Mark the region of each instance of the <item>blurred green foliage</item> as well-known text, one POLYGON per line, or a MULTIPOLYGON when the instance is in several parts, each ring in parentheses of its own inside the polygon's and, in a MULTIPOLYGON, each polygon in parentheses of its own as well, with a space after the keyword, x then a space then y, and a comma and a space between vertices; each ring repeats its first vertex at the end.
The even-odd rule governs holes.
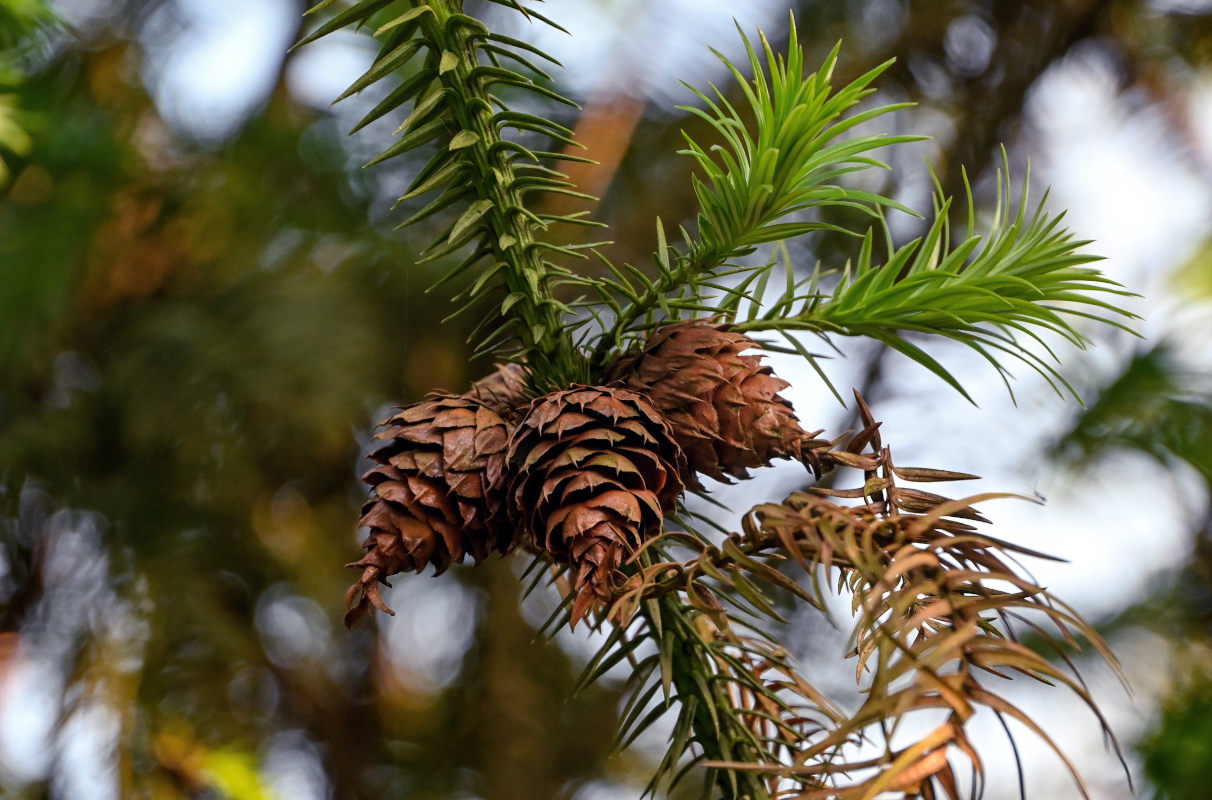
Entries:
POLYGON ((1094 399, 1068 432, 1055 445, 1053 457, 1078 468, 1089 465, 1117 450, 1137 451, 1153 457, 1164 466, 1184 463, 1196 470, 1206 483, 1212 486, 1212 389, 1200 375, 1185 367, 1175 352, 1174 344, 1163 341, 1134 354, 1114 378, 1100 387, 1094 399))
POLYGON ((1200 800, 1207 796, 1207 787, 1212 786, 1212 738, 1208 734, 1208 719, 1212 714, 1212 687, 1202 685, 1188 687, 1172 696, 1163 711, 1159 724, 1141 743, 1145 774, 1157 789, 1155 797, 1166 800, 1200 800))
POLYGON ((23 82, 30 39, 36 39, 43 30, 55 22, 55 18, 48 5, 41 0, 0 0, 0 191, 11 182, 13 175, 10 163, 13 159, 28 157, 34 142, 25 127, 25 114, 18 104, 14 92, 23 82))
MULTIPOLYGON (((1193 800, 1204 797, 1212 783, 1212 595, 1212 510, 1206 509, 1194 526, 1194 546, 1187 562, 1159 579, 1150 595, 1123 610, 1105 626, 1109 633, 1137 626, 1161 636, 1170 643, 1176 662, 1172 690, 1139 746, 1145 775, 1156 798, 1170 800, 1193 800)), ((1121 453, 1134 452, 1152 457, 1159 469, 1190 469, 1199 476, 1205 497, 1212 497, 1212 389, 1205 376, 1191 371, 1177 355, 1175 342, 1162 342, 1134 354, 1120 372, 1099 387, 1096 398, 1057 443, 1051 456, 1079 473, 1121 453)))

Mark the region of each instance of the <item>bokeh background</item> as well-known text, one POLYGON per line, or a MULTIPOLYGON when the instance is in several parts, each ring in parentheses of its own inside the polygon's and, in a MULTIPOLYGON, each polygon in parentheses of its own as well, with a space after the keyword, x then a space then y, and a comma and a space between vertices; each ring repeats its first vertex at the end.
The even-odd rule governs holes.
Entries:
MULTIPOLYGON (((357 556, 361 459, 374 425, 390 407, 437 387, 459 390, 490 367, 466 354, 467 315, 443 325, 449 292, 424 293, 443 265, 414 265, 425 231, 395 231, 391 205, 415 165, 399 160, 363 171, 400 121, 387 119, 350 138, 345 133, 376 97, 329 103, 373 58, 371 40, 348 32, 287 54, 304 25, 297 0, 61 0, 47 22, 35 0, 0 0, 0 798, 108 798, 612 800, 637 797, 659 752, 660 730, 622 754, 612 754, 621 674, 569 700, 571 682, 596 642, 589 631, 533 641, 553 602, 543 591, 520 603, 519 565, 501 559, 434 578, 401 576, 387 598, 399 614, 347 633, 340 624, 347 562, 357 556)), ((998 536, 1072 560, 1029 565, 1048 586, 1097 622, 1123 660, 1131 695, 1096 660, 1080 661, 1125 746, 1138 795, 1199 800, 1212 796, 1212 212, 1212 3, 1205 0, 748 0, 561 0, 544 9, 572 33, 562 36, 489 6, 476 9, 565 62, 556 79, 585 109, 565 117, 601 164, 574 177, 604 199, 592 210, 610 224, 614 260, 649 265, 657 214, 670 224, 691 220, 690 160, 677 154, 683 128, 705 133, 678 105, 693 100, 678 80, 734 91, 708 47, 740 55, 734 23, 785 42, 790 9, 813 63, 842 39, 841 81, 895 56, 877 99, 918 103, 892 118, 895 129, 933 137, 887 154, 892 169, 871 185, 924 212, 930 205, 929 163, 949 193, 962 191, 964 166, 985 204, 1004 142, 1017 186, 1031 163, 1032 198, 1061 211, 1114 278, 1144 297, 1129 300, 1145 338, 1091 328, 1092 351, 1059 350, 1087 407, 1064 401, 1028 373, 1015 383, 1016 404, 987 365, 951 346, 933 351, 968 384, 977 408, 918 367, 860 341, 826 367, 836 385, 862 388, 902 461, 980 473, 983 485, 1048 500, 991 506, 998 536)), ((1014 692, 1072 754, 1100 799, 1133 795, 1088 713, 1059 693, 1023 685, 1014 692)), ((784 634, 809 673, 844 697, 854 692, 843 602, 835 624, 798 610, 784 634)), ((852 419, 808 369, 776 358, 805 426, 840 434, 852 419)), ((1026 783, 1034 798, 1077 797, 1058 760, 1020 735, 1026 783)), ((997 723, 978 719, 994 799, 1019 795, 1015 762, 997 723)), ((803 486, 803 472, 787 466, 743 486, 713 487, 736 510, 803 486)), ((841 265, 852 243, 827 237, 793 246, 795 264, 841 265)), ((894 218, 897 237, 912 238, 921 222, 894 218)))

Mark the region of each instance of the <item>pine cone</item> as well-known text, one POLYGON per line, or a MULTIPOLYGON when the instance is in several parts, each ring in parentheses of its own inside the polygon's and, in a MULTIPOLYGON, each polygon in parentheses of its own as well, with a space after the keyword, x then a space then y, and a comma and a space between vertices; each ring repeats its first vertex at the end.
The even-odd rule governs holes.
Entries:
MULTIPOLYGON (((775 457, 801 460, 819 476, 820 470, 817 450, 829 443, 816 441, 800 425, 789 402, 777 393, 790 384, 776 377, 759 355, 740 355, 759 344, 724 327, 693 320, 664 326, 652 333, 641 352, 622 357, 611 372, 613 379, 623 381, 628 388, 646 395, 668 420, 685 455, 689 469, 728 483, 728 477, 748 478, 747 468, 767 466, 775 457)), ((689 473, 685 480, 697 489, 698 481, 689 473)))
POLYGON ((500 363, 495 365, 494 372, 472 384, 467 396, 477 401, 487 408, 491 409, 508 421, 516 424, 524 414, 530 402, 527 392, 526 378, 527 372, 522 366, 514 363, 500 363))
POLYGON ((613 573, 630 553, 660 531, 663 514, 673 508, 683 488, 678 476, 685 462, 665 420, 642 396, 621 388, 575 387, 536 399, 515 432, 509 448, 508 463, 514 475, 509 491, 510 511, 539 548, 547 552, 554 561, 574 565, 576 599, 572 611, 572 624, 577 623, 597 600, 610 601, 613 573))
POLYGON ((503 509, 503 482, 508 430, 500 415, 466 397, 436 394, 415 405, 404 407, 384 424, 376 438, 383 441, 370 455, 378 464, 362 478, 374 489, 371 498, 364 504, 359 524, 372 530, 363 545, 367 552, 363 558, 346 566, 363 568, 363 574, 347 593, 346 625, 351 626, 373 606, 393 615, 382 599, 377 586, 392 574, 409 570, 419 572, 432 563, 437 575, 469 553, 478 564, 494 549, 504 553, 514 544, 511 529, 503 509))

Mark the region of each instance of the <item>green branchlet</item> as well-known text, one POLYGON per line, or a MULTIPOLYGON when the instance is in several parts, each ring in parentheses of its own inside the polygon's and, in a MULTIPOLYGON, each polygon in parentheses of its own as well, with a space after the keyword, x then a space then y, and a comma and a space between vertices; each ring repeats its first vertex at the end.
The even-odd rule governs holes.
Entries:
POLYGON ((701 207, 697 219, 697 238, 684 231, 685 252, 669 247, 658 219, 657 279, 620 274, 608 287, 620 299, 612 326, 602 335, 594 352, 595 362, 626 342, 628 334, 668 317, 697 316, 716 311, 703 301, 706 294, 745 294, 735 286, 756 269, 735 263, 762 245, 779 242, 820 230, 840 230, 806 213, 828 207, 855 209, 874 218, 883 207, 913 213, 892 199, 839 184, 844 175, 885 165, 867 154, 874 150, 923 138, 880 133, 846 136, 859 126, 908 106, 904 104, 883 105, 848 114, 875 90, 870 85, 892 63, 888 61, 835 92, 830 83, 841 45, 836 46, 820 69, 807 76, 793 18, 787 58, 776 55, 763 35, 760 40, 766 66, 742 31, 753 79, 747 80, 736 65, 716 54, 743 90, 747 107, 739 112, 723 92, 713 86, 714 98, 688 85, 707 109, 687 105, 682 109, 703 119, 724 142, 707 147, 686 135, 687 149, 680 152, 692 156, 705 177, 691 177, 701 207))
POLYGON ((986 235, 977 235, 971 188, 967 188, 968 228, 958 244, 953 244, 950 226, 950 199, 937 196, 934 219, 925 235, 896 248, 882 220, 884 246, 890 254, 882 264, 875 261, 875 235, 867 233, 856 262, 843 269, 831 291, 825 288, 829 275, 820 270, 792 285, 772 302, 748 304, 748 318, 737 319, 736 329, 749 332, 772 331, 785 334, 792 331, 869 337, 884 343, 931 370, 966 397, 970 397, 958 379, 909 338, 913 334, 941 336, 973 348, 996 368, 1010 390, 1009 373, 997 356, 1002 352, 1029 365, 1059 393, 1064 389, 1077 399, 1077 394, 1056 367, 1060 360, 1040 334, 1049 332, 1081 349, 1089 342, 1073 320, 1090 319, 1132 332, 1114 317, 1135 317, 1102 297, 1131 295, 1090 265, 1101 257, 1079 252, 1089 242, 1078 240, 1062 226, 1063 216, 1045 212, 1046 196, 1028 217, 1028 180, 1017 203, 1011 202, 1008 160, 1003 152, 1003 169, 998 175, 999 201, 986 235))
MULTIPOLYGON (((568 129, 549 119, 508 109, 501 94, 524 91, 570 105, 576 105, 512 67, 516 63, 536 76, 544 74, 527 56, 547 57, 528 44, 487 30, 483 23, 462 13, 462 0, 361 0, 331 18, 302 40, 301 45, 345 27, 377 25, 373 33, 382 43, 372 66, 341 96, 350 96, 410 66, 412 73, 357 123, 355 131, 411 103, 411 113, 396 131, 399 138, 369 164, 376 164, 434 143, 437 147, 400 198, 400 204, 427 195, 437 195, 401 224, 401 228, 444 213, 452 219, 424 252, 424 262, 466 252, 437 284, 476 269, 479 274, 460 298, 462 310, 483 306, 485 296, 494 292, 499 299, 499 313, 486 315, 476 330, 477 351, 526 362, 540 390, 588 380, 584 359, 576 354, 564 325, 572 309, 556 297, 555 285, 582 281, 550 260, 550 255, 579 256, 572 248, 550 244, 539 235, 554 223, 591 224, 577 215, 547 216, 533 210, 533 196, 538 193, 582 195, 545 161, 583 159, 562 153, 531 150, 503 135, 509 129, 534 132, 560 143, 571 142, 568 129)), ((553 24, 541 15, 527 9, 526 16, 553 24)))
POLYGON ((870 84, 892 64, 887 61, 834 93, 830 84, 841 44, 835 47, 817 72, 804 76, 803 53, 792 21, 787 59, 774 53, 764 35, 761 39, 765 68, 747 37, 742 34, 754 78, 748 82, 736 66, 719 56, 743 90, 748 106, 745 116, 732 107, 725 95, 713 86, 716 99, 690 87, 708 109, 689 106, 682 108, 706 121, 725 143, 706 148, 687 135, 684 153, 693 157, 706 179, 692 178, 700 205, 697 240, 689 240, 688 259, 706 270, 753 252, 759 245, 781 241, 822 229, 840 229, 799 213, 826 206, 845 206, 873 216, 881 206, 909 211, 889 198, 837 184, 848 173, 886 165, 866 155, 873 150, 923 138, 915 136, 891 136, 881 133, 842 137, 864 123, 911 105, 901 104, 879 106, 844 116, 874 91, 870 84), (754 119, 752 135, 748 116, 754 119))

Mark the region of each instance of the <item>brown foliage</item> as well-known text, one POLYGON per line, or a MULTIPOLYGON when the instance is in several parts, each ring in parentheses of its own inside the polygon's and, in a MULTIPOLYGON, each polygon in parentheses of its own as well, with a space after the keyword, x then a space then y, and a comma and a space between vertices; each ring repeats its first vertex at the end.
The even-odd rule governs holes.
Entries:
POLYGON ((757 505, 743 520, 743 533, 730 535, 718 547, 687 533, 670 532, 649 544, 650 554, 620 591, 610 617, 623 624, 649 599, 680 591, 702 617, 715 660, 710 679, 729 684, 733 705, 757 741, 766 742, 751 761, 708 761, 711 768, 744 770, 768 777, 771 796, 813 800, 855 800, 894 790, 906 798, 959 798, 953 756, 963 755, 975 771, 977 793, 984 781, 984 767, 964 728, 979 706, 1019 722, 1044 740, 1068 766, 1084 797, 1087 789, 1072 764, 1036 721, 991 687, 987 678, 1005 679, 1016 673, 1046 683, 1067 686, 1092 710, 1110 741, 1115 740, 1069 656, 1086 641, 1118 671, 1116 662, 1093 627, 1014 566, 1014 556, 1048 557, 979 532, 971 523, 986 521, 973 507, 976 502, 1015 495, 985 494, 958 500, 897 485, 898 480, 949 481, 976 477, 944 470, 895 467, 875 421, 859 397, 864 426, 845 446, 823 456, 826 463, 850 465, 865 471, 862 488, 794 493, 782 503, 757 505), (754 617, 727 612, 721 600, 779 619, 766 591, 774 587, 823 608, 822 570, 851 594, 856 617, 851 652, 865 697, 857 712, 844 713, 796 671, 782 647, 754 627, 754 617), (927 735, 907 743, 892 741, 902 719, 930 709, 946 711, 946 719, 927 735), (883 739, 882 753, 848 761, 846 749, 883 739), (810 590, 780 569, 791 559, 810 577, 810 590), (666 554, 673 546, 699 551, 691 558, 659 560, 650 553, 666 554), (861 505, 842 506, 823 495, 861 499, 861 505), (1018 640, 1019 632, 1031 635, 1033 647, 1018 640))

